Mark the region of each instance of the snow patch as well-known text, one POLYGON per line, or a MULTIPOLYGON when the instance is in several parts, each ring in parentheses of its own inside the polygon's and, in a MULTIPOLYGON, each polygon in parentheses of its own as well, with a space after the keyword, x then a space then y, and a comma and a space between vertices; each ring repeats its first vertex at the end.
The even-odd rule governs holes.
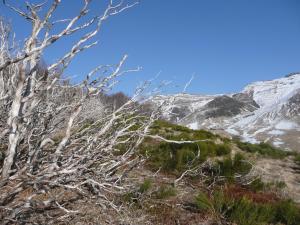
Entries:
POLYGON ((278 136, 283 135, 286 133, 284 131, 280 130, 272 130, 268 132, 268 134, 278 136))
POLYGON ((187 126, 191 129, 196 130, 198 129, 198 122, 195 122, 190 124, 187 126))
POLYGON ((238 136, 240 133, 232 128, 227 128, 225 131, 233 135, 234 135, 238 136))
POLYGON ((244 134, 242 137, 243 137, 243 141, 248 142, 254 144, 256 144, 260 142, 258 141, 254 138, 254 137, 249 135, 249 136, 244 134))
POLYGON ((275 147, 279 147, 285 143, 281 141, 274 141, 273 144, 275 147))
POLYGON ((285 120, 283 120, 281 121, 275 125, 275 128, 279 130, 291 130, 296 128, 299 126, 295 123, 290 121, 285 120))

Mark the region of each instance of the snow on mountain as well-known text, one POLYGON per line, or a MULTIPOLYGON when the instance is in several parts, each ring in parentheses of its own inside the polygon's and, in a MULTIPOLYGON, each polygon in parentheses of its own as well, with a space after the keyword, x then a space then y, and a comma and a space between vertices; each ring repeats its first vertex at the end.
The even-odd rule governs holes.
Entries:
MULTIPOLYGON (((285 134, 285 131, 296 130, 300 127, 293 119, 293 117, 288 117, 289 109, 284 107, 288 105, 290 99, 298 93, 300 92, 300 74, 282 78, 270 81, 264 81, 256 82, 247 86, 242 92, 252 97, 255 102, 260 106, 250 116, 240 115, 236 118, 238 121, 231 124, 228 128, 232 130, 236 129, 240 131, 240 135, 247 140, 251 140, 252 142, 261 141, 260 138, 255 138, 258 136, 268 132, 269 136, 267 137, 271 137, 271 135, 278 136, 285 134)), ((279 143, 278 139, 275 143, 279 143)), ((231 131, 227 129, 227 131, 231 131)))
POLYGON ((298 91, 300 87, 300 74, 295 74, 295 75, 269 81, 261 81, 253 83, 247 86, 243 91, 245 93, 252 95, 254 101, 258 103, 261 107, 268 106, 276 106, 279 104, 285 103, 288 99, 292 97, 298 91))
POLYGON ((239 93, 227 95, 198 95, 182 94, 154 97, 152 101, 156 104, 160 102, 164 102, 164 113, 163 117, 176 123, 187 126, 193 129, 210 129, 223 131, 235 136, 240 136, 246 141, 255 142, 268 141, 280 147, 293 149, 298 148, 300 141, 298 137, 300 134, 300 73, 290 75, 282 78, 268 81, 261 81, 255 82, 247 86, 239 93))

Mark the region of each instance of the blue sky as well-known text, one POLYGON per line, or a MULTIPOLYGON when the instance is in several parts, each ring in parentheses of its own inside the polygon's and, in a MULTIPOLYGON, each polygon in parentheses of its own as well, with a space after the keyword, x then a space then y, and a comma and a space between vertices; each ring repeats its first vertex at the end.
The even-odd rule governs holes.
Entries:
MULTIPOLYGON (((172 81, 172 85, 165 91, 172 93, 181 91, 191 76, 195 73, 195 78, 186 92, 193 93, 228 93, 240 91, 247 84, 254 81, 278 78, 291 72, 300 71, 300 0, 142 0, 139 5, 108 20, 97 38, 100 42, 99 46, 83 53, 74 60, 67 72, 70 75, 81 77, 99 64, 116 63, 126 52, 129 56, 126 68, 132 68, 142 66, 142 71, 135 74, 130 74, 123 78, 117 88, 130 95, 139 82, 152 78, 161 71, 158 80, 165 80, 172 81)), ((11 21, 19 40, 23 40, 29 30, 29 25, 13 13, 1 5, 0 14, 11 21)), ((77 11, 81 1, 77 0, 66 0, 55 16, 57 18, 69 17, 77 11)), ((46 61, 50 63, 64 53, 70 43, 69 41, 62 41, 46 52, 44 56, 46 61)), ((94 0, 91 14, 102 11, 104 1, 94 0)), ((10 2, 21 2, 16 0, 10 2)))

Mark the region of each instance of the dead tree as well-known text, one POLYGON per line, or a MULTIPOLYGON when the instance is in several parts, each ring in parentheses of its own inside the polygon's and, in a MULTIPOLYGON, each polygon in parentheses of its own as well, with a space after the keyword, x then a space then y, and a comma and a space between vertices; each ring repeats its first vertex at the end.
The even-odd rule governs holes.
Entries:
POLYGON ((43 215, 47 215, 47 223, 54 223, 67 217, 80 212, 68 204, 78 199, 88 201, 93 196, 97 196, 97 204, 118 209, 113 200, 112 195, 125 192, 127 188, 125 181, 127 172, 141 160, 136 150, 147 134, 152 123, 159 115, 158 110, 146 115, 141 114, 140 104, 137 104, 146 85, 138 88, 133 96, 114 109, 106 111, 104 106, 100 104, 95 104, 102 113, 87 122, 82 110, 86 102, 96 98, 112 88, 120 75, 140 69, 126 70, 121 70, 127 58, 126 54, 116 65, 101 65, 87 74, 82 82, 75 85, 65 82, 61 76, 72 60, 79 53, 96 45, 98 41, 93 41, 102 28, 103 22, 111 16, 118 14, 134 6, 136 2, 130 4, 116 3, 112 0, 108 1, 108 5, 101 15, 90 18, 89 13, 90 0, 83 0, 80 12, 74 18, 57 20, 53 19, 55 12, 61 4, 62 0, 53 0, 48 9, 45 2, 38 4, 26 3, 26 12, 7 1, 3 2, 6 6, 31 23, 32 30, 23 47, 16 51, 9 35, 11 32, 8 25, 1 20, 0 25, 0 108, 1 112, 0 127, 0 151, 5 153, 4 159, 1 163, 0 198, 0 218, 1 224, 8 224, 29 223, 32 215, 39 212, 43 215), (43 69, 40 66, 42 54, 48 48, 52 47, 54 43, 78 33, 82 34, 69 51, 64 54, 59 60, 43 69), (44 211, 57 209, 60 213, 52 216, 44 211), (55 34, 57 23, 63 28, 55 34))

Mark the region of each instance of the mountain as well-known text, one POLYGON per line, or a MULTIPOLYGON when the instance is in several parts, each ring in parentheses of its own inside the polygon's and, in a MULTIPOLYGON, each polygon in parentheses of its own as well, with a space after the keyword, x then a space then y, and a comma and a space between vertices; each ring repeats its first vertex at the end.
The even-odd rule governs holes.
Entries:
POLYGON ((193 129, 206 129, 213 130, 234 136, 239 136, 245 141, 254 143, 261 142, 269 142, 278 147, 286 149, 299 150, 300 138, 300 73, 293 73, 279 79, 255 82, 245 87, 240 93, 230 94, 208 95, 192 95, 188 94, 162 95, 156 96, 152 98, 152 102, 156 105, 163 103, 163 118, 175 123, 186 126, 193 129))

